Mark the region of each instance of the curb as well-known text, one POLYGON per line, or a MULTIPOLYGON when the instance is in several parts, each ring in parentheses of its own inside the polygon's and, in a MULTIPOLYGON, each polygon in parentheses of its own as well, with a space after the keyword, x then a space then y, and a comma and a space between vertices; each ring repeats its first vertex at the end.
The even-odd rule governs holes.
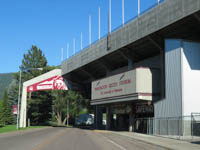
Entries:
POLYGON ((123 136, 133 139, 137 141, 142 142, 148 144, 155 145, 153 146, 158 146, 158 147, 170 150, 175 150, 175 149, 168 147, 157 144, 150 142, 145 141, 147 140, 143 140, 127 135, 125 135, 118 133, 110 131, 110 133, 111 133, 123 136))

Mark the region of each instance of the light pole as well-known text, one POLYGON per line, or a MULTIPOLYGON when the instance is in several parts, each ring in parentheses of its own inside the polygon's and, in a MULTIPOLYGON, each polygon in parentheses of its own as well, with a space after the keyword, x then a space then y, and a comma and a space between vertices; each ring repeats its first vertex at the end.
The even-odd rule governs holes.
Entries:
POLYGON ((18 98, 18 103, 17 116, 17 127, 15 128, 19 129, 19 112, 20 114, 19 110, 20 106, 18 105, 20 105, 20 101, 21 89, 21 69, 20 67, 20 72, 19 81, 19 85, 18 98))
MULTIPOLYGON (((21 95, 20 97, 21 93, 21 81, 22 71, 20 67, 20 73, 19 80, 19 84, 18 97, 18 104, 17 117, 17 123, 16 128, 19 129, 19 124, 20 110, 19 111, 20 107, 21 95)), ((25 70, 43 70, 43 68, 28 68, 25 70)))
POLYGON ((140 16, 140 0, 138 0, 138 16, 140 16))
POLYGON ((69 99, 67 99, 67 127, 69 127, 69 99))

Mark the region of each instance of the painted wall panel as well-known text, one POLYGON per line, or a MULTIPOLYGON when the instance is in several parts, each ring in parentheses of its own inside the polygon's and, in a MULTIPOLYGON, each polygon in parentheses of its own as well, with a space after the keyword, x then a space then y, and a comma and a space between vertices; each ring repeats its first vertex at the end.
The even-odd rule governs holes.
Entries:
POLYGON ((190 116, 192 112, 193 113, 200 113, 200 99, 199 95, 200 91, 200 43, 186 42, 183 43, 182 64, 183 82, 183 101, 184 115, 186 116, 190 116))

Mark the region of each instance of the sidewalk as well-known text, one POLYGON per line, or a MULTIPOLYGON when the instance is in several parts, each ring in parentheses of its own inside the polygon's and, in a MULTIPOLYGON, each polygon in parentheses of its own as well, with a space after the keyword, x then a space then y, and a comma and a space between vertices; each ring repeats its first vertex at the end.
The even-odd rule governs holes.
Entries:
POLYGON ((200 137, 199 139, 192 142, 188 141, 184 141, 172 139, 161 137, 154 136, 142 134, 130 132, 112 132, 111 130, 112 133, 128 137, 136 140, 141 141, 146 143, 155 145, 167 148, 167 149, 180 150, 200 150, 200 137))

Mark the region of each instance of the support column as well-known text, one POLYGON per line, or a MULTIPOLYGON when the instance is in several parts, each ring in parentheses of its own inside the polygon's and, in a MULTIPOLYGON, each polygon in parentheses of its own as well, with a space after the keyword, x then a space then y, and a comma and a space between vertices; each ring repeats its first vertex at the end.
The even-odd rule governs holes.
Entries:
POLYGON ((129 132, 134 132, 134 119, 135 117, 133 113, 130 113, 129 116, 129 132))
POLYGON ((128 70, 129 70, 133 69, 134 65, 134 64, 133 60, 129 59, 128 60, 128 70))
POLYGON ((103 118, 102 112, 102 108, 100 106, 96 105, 95 108, 95 118, 94 116, 95 124, 95 128, 97 129, 101 129, 102 127, 102 116, 103 118))
POLYGON ((111 118, 112 120, 111 116, 112 116, 110 111, 110 107, 108 105, 106 108, 106 130, 110 130, 111 128, 111 118))
POLYGON ((160 65, 161 69, 161 99, 165 98, 165 53, 162 49, 160 52, 160 57, 161 67, 160 65))
POLYGON ((17 113, 20 113, 19 123, 19 127, 21 128, 25 128, 26 126, 26 121, 27 107, 27 87, 23 84, 22 96, 21 101, 21 105, 20 112, 17 113))

